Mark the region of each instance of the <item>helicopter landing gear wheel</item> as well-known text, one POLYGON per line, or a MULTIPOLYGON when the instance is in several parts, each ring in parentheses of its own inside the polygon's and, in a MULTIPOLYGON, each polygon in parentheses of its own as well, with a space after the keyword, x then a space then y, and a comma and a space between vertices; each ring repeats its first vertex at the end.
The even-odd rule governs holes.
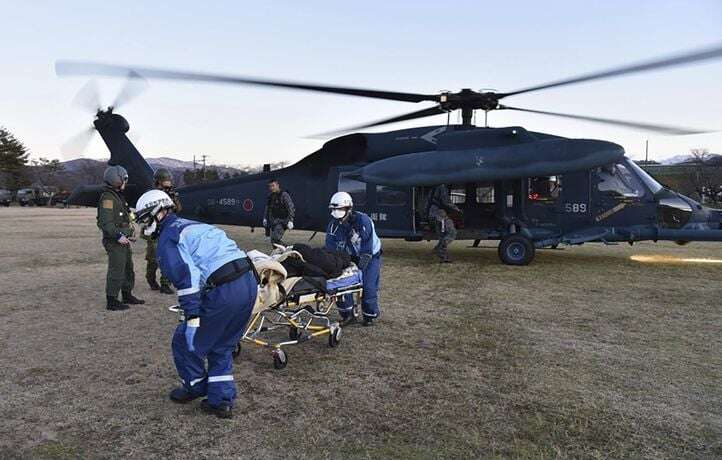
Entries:
POLYGON ((288 357, 284 350, 278 348, 273 350, 273 356, 274 368, 279 370, 284 369, 287 365, 288 361, 288 357))
POLYGON ((341 339, 342 329, 338 324, 334 324, 330 329, 328 341, 329 347, 337 347, 341 339))
POLYGON ((533 260, 535 253, 535 248, 532 242, 527 238, 519 234, 512 234, 503 238, 499 245, 498 251, 499 257, 504 264, 518 266, 527 265, 533 260))

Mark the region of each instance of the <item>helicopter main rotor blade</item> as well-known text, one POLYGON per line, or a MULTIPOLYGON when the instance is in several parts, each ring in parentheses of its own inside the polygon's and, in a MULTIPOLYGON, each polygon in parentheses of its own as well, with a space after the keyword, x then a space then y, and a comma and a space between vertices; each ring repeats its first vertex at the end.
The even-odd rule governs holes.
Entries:
POLYGON ((274 87, 328 93, 410 102, 433 101, 438 101, 439 96, 414 93, 384 91, 369 89, 319 85, 307 83, 255 78, 169 70, 141 67, 128 67, 108 64, 76 61, 57 61, 55 67, 57 76, 85 76, 90 75, 116 77, 124 77, 133 72, 142 77, 149 79, 163 79, 187 81, 193 81, 274 87))
POLYGON ((91 79, 77 92, 73 99, 72 104, 82 109, 94 114, 101 108, 101 102, 97 83, 95 79, 91 79))
POLYGON ((664 125, 660 125, 636 122, 613 119, 561 113, 528 109, 499 105, 498 110, 512 110, 531 113, 574 119, 630 128, 650 131, 668 135, 683 135, 700 134, 710 132, 709 130, 698 130, 664 125))
POLYGON ((438 105, 432 107, 409 113, 360 125, 318 134, 310 137, 315 138, 324 138, 352 131, 373 127, 399 122, 421 118, 446 113, 448 112, 438 105))
POLYGON ((116 97, 111 107, 117 108, 125 104, 126 104, 139 95, 147 88, 147 80, 134 71, 130 71, 127 75, 127 80, 116 97))
POLYGON ((567 79, 560 80, 544 84, 504 93, 499 93, 499 98, 546 89, 574 84, 589 81, 614 77, 658 69, 679 66, 709 60, 722 58, 722 45, 718 45, 708 48, 695 50, 668 57, 597 72, 590 73, 567 79))

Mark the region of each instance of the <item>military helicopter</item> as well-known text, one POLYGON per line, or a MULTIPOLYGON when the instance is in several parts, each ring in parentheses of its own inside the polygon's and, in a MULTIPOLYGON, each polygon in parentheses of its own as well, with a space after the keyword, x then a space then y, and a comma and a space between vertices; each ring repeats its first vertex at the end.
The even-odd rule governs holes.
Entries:
MULTIPOLYGON (((62 60, 55 64, 58 76, 99 76, 210 82, 283 88, 409 102, 435 101, 431 107, 328 134, 335 134, 461 110, 461 123, 422 127, 379 133, 352 133, 327 141, 322 148, 287 168, 180 188, 184 216, 210 223, 260 227, 266 201, 266 184, 270 178, 278 178, 297 204, 296 229, 324 231, 328 220, 327 201, 337 190, 351 193, 356 208, 371 216, 381 237, 418 241, 437 238, 427 220, 425 204, 432 187, 444 183, 452 189, 452 198, 464 213, 457 218, 458 239, 473 240, 476 247, 481 240, 499 240, 498 253, 503 264, 526 265, 534 259, 536 249, 593 242, 606 243, 669 240, 683 243, 693 241, 722 241, 722 213, 662 186, 628 158, 621 146, 604 140, 574 139, 527 130, 519 126, 495 128, 473 126, 472 121, 475 109, 485 111, 514 110, 595 122, 674 135, 699 133, 705 131, 677 127, 519 108, 500 104, 501 99, 530 92, 714 59, 722 58, 722 45, 668 57, 537 85, 510 92, 476 91, 470 89, 436 94, 407 93, 157 69, 62 60)), ((119 164, 127 168, 131 179, 127 193, 130 203, 152 186, 152 170, 126 135, 129 123, 111 107, 97 111, 94 125, 112 154, 108 164, 119 164)), ((99 186, 85 186, 74 192, 70 202, 96 207, 99 186)))

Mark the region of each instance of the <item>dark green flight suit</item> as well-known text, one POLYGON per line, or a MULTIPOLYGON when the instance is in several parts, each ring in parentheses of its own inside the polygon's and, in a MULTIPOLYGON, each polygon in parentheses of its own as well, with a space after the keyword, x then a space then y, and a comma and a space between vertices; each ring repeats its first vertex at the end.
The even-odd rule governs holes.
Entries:
POLYGON ((100 198, 98 206, 97 225, 102 230, 103 236, 102 243, 108 255, 108 267, 106 283, 106 296, 117 298, 119 291, 130 293, 134 286, 134 269, 130 244, 124 245, 117 242, 121 235, 131 238, 133 234, 133 228, 131 224, 131 217, 127 202, 122 195, 107 185, 100 198))
MULTIPOLYGON (((157 239, 146 238, 146 256, 145 258, 147 263, 146 268, 146 278, 148 282, 155 281, 156 273, 159 269, 156 256, 157 246, 157 239)), ((178 193, 173 190, 167 191, 161 187, 157 189, 167 192, 175 204, 175 213, 179 213, 182 209, 178 193)), ((168 288, 171 286, 170 281, 161 273, 160 282, 160 286, 168 288)))

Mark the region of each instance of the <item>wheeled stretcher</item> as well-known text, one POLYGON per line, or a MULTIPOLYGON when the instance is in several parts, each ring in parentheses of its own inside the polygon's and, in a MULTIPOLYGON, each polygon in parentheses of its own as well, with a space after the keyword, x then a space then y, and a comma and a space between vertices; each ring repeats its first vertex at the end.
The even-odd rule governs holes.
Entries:
MULTIPOLYGON (((284 347, 301 343, 316 337, 327 336, 329 347, 336 347, 340 343, 342 330, 338 322, 332 321, 329 316, 336 304, 337 300, 346 295, 351 295, 353 300, 353 315, 358 319, 361 315, 360 307, 363 294, 363 284, 362 271, 353 264, 346 268, 339 277, 331 279, 307 277, 287 277, 287 272, 280 262, 286 257, 301 257, 299 253, 293 251, 267 256, 257 251, 250 251, 248 255, 253 264, 258 280, 258 292, 251 317, 242 336, 233 353, 234 359, 240 355, 242 342, 271 349, 275 369, 284 369, 289 361, 284 347)), ((180 321, 184 320, 183 311, 177 304, 168 309, 180 315, 180 321)))
POLYGON ((269 257, 252 251, 249 255, 255 266, 259 279, 259 292, 252 316, 234 353, 234 357, 239 356, 243 342, 271 349, 275 369, 283 369, 288 364, 288 355, 283 347, 300 344, 313 338, 327 336, 329 347, 336 347, 340 342, 342 330, 338 323, 330 319, 329 315, 341 296, 352 295, 354 307, 353 314, 359 317, 363 286, 362 272, 353 264, 345 269, 341 276, 327 280, 323 278, 297 277, 286 278, 286 272, 279 261, 286 257, 301 257, 298 253, 286 253, 269 257))

